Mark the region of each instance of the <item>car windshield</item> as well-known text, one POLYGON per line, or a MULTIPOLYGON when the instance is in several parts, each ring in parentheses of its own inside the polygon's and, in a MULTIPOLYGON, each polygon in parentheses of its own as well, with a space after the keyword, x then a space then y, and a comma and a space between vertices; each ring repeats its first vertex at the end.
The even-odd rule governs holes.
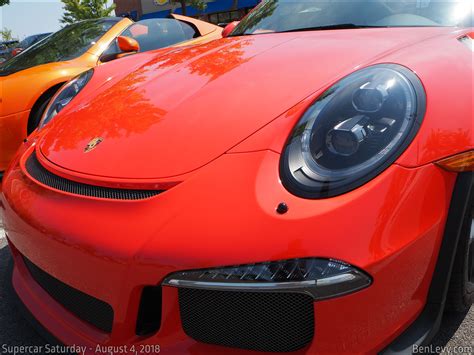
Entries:
POLYGON ((473 25, 473 7, 472 0, 365 0, 264 0, 257 8, 241 21, 231 34, 233 36, 308 30, 341 29, 350 28, 385 27, 415 27, 454 26, 469 27, 473 25))
POLYGON ((101 19, 97 20, 89 20, 70 25, 57 32, 4 63, 0 68, 0 76, 8 75, 28 68, 47 63, 71 60, 82 55, 98 41, 105 33, 119 21, 119 19, 101 19))
POLYGON ((18 44, 18 47, 23 48, 27 48, 36 40, 37 36, 31 36, 27 37, 18 44))
POLYGON ((49 35, 50 34, 46 33, 44 34, 40 34, 27 37, 18 44, 18 47, 21 48, 25 49, 29 47, 38 42, 49 35))

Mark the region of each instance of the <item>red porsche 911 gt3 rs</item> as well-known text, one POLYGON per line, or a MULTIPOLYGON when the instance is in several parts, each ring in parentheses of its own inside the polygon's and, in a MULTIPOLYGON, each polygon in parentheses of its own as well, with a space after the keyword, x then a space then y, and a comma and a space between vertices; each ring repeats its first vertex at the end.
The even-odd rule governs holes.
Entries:
POLYGON ((85 346, 91 354, 99 347, 142 353, 189 354, 237 354, 293 352, 299 354, 407 353, 431 340, 445 310, 464 311, 471 306, 474 297, 473 194, 473 13, 471 1, 402 1, 380 0, 351 1, 265 0, 235 27, 226 38, 198 46, 143 53, 96 68, 71 81, 52 99, 39 128, 20 149, 5 175, 1 207, 7 236, 14 258, 13 285, 23 305, 46 331, 64 344, 85 346))

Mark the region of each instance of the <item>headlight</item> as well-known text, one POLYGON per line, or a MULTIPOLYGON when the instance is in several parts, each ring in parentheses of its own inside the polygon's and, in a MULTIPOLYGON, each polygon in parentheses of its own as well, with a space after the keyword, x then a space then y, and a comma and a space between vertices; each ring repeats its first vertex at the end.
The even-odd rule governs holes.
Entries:
POLYGON ((45 112, 40 122, 39 129, 43 127, 48 123, 66 106, 71 102, 74 97, 78 95, 81 90, 85 87, 92 77, 94 72, 93 69, 91 69, 71 80, 60 89, 52 99, 45 112))
POLYGON ((369 286, 372 281, 370 277, 353 267, 343 262, 329 259, 307 258, 303 259, 294 259, 270 262, 209 269, 185 271, 172 274, 166 278, 163 284, 171 287, 201 289, 247 291, 261 292, 265 291, 272 292, 293 292, 309 294, 315 299, 319 300, 339 296, 359 290, 369 286))
POLYGON ((281 160, 280 171, 282 182, 289 191, 298 196, 305 198, 327 198, 345 193, 362 185, 379 174, 394 162, 412 141, 420 126, 425 113, 426 99, 423 87, 417 76, 406 68, 398 65, 386 64, 372 66, 353 73, 336 84, 320 96, 305 113, 295 128, 288 142, 281 160))

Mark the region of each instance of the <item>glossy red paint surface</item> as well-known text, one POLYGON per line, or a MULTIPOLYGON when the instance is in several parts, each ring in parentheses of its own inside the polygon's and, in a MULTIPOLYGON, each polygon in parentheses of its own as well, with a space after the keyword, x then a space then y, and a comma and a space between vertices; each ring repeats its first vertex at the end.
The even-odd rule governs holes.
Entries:
MULTIPOLYGON (((4 172, 15 151, 27 135, 27 120, 20 121, 11 119, 12 115, 18 115, 35 110, 39 99, 52 88, 56 91, 58 87, 80 74, 90 69, 104 64, 100 59, 109 46, 123 31, 131 27, 134 22, 127 18, 123 18, 112 27, 99 39, 90 46, 86 52, 76 58, 64 61, 46 63, 5 76, 0 77, 0 171, 4 172)), ((221 38, 221 27, 189 17, 177 15, 171 15, 177 20, 187 23, 196 29, 197 36, 189 40, 174 44, 173 47, 181 47, 204 43, 221 38)), ((119 57, 130 54, 133 48, 129 47, 126 53, 122 53, 119 57)), ((132 68, 129 66, 123 66, 127 72, 132 68)))
MULTIPOLYGON (((423 29, 354 30, 349 37, 346 31, 331 31, 314 33, 265 35, 224 39, 196 47, 174 50, 172 55, 160 55, 141 57, 139 65, 122 78, 114 80, 91 98, 86 95, 67 111, 68 119, 54 121, 40 144, 41 152, 53 164, 72 171, 96 176, 129 179, 158 179, 184 174, 199 168, 215 159, 282 115, 286 120, 279 132, 283 138, 276 143, 279 153, 292 129, 301 113, 290 110, 304 99, 307 106, 332 84, 356 69, 370 64, 392 62, 406 65, 419 74, 422 81, 437 81, 429 86, 428 99, 435 109, 428 127, 422 131, 410 150, 400 160, 406 166, 416 166, 451 154, 457 150, 466 150, 473 147, 472 131, 458 130, 462 127, 472 127, 469 121, 472 117, 472 78, 463 73, 471 67, 472 53, 456 40, 459 34, 453 34, 452 29, 427 28, 423 29), (436 63, 431 57, 421 63, 415 49, 424 43, 439 42, 440 52, 451 44, 453 50, 446 62, 452 61, 451 56, 456 57, 459 64, 444 75, 456 76, 456 85, 461 85, 465 90, 449 90, 438 82, 447 80, 440 75, 435 75, 436 63), (450 95, 457 95, 459 117, 446 120, 448 107, 443 99, 450 95), (104 137, 101 149, 85 156, 82 150, 93 137, 104 137), (457 132, 452 144, 440 145, 439 141, 448 132, 457 132), (403 61, 395 56, 403 56, 403 61)), ((118 73, 124 71, 128 62, 110 63, 118 73)), ((258 140, 261 149, 267 148, 258 140)))
POLYGON ((23 300, 48 329, 68 343, 158 343, 173 353, 203 354, 208 351, 219 352, 223 348, 201 345, 185 336, 180 326, 176 290, 166 289, 163 305, 165 314, 160 332, 151 338, 138 339, 133 335, 140 291, 143 286, 159 284, 168 273, 179 270, 308 256, 333 257, 361 267, 374 277, 374 284, 369 288, 353 295, 315 304, 317 319, 316 337, 310 351, 330 351, 335 345, 361 353, 372 352, 380 348, 414 318, 422 308, 442 233, 455 175, 431 165, 416 170, 393 166, 381 176, 358 190, 336 198, 316 202, 291 196, 279 183, 278 168, 279 155, 269 151, 251 153, 226 154, 205 167, 181 184, 153 199, 139 202, 98 201, 65 195, 45 189, 28 179, 18 166, 10 171, 4 185, 6 226, 11 243, 40 267, 70 285, 111 304, 115 312, 114 329, 110 338, 68 315, 34 285, 22 266, 16 267, 15 286, 23 300), (284 217, 274 213, 280 201, 286 201, 291 209, 284 217), (334 311, 341 308, 347 310, 343 313, 334 311), (361 342, 361 331, 366 339, 361 342))
POLYGON ((473 148, 472 115, 472 52, 457 40, 464 32, 446 28, 400 28, 257 35, 243 38, 228 38, 192 48, 171 49, 126 58, 97 69, 89 85, 47 126, 20 149, 5 177, 0 210, 15 257, 14 286, 23 302, 50 332, 67 344, 159 344, 167 354, 251 353, 198 343, 186 335, 182 329, 176 288, 163 287, 163 319, 158 333, 144 339, 134 334, 141 291, 145 286, 160 284, 169 273, 180 270, 305 257, 337 258, 360 268, 372 276, 374 283, 362 292, 314 303, 316 317, 314 342, 298 353, 332 353, 375 354, 400 334, 423 309, 441 242, 456 175, 435 165, 435 161, 473 148), (330 199, 308 200, 291 195, 281 184, 279 173, 280 154, 291 131, 309 105, 331 85, 359 68, 376 63, 399 63, 416 72, 426 88, 428 110, 419 134, 398 161, 373 180, 351 192, 330 199), (21 259, 21 254, 55 277, 73 287, 109 303, 115 312, 112 334, 105 334, 81 321, 58 305, 32 280, 21 259), (23 163, 34 148, 44 168, 68 179, 102 186, 154 188, 168 184, 168 190, 152 199, 132 202, 90 198, 59 192, 29 179, 23 163), (96 136, 105 139, 97 149, 84 155, 84 147, 96 136), (288 214, 280 215, 274 211, 281 201, 289 206, 288 214))

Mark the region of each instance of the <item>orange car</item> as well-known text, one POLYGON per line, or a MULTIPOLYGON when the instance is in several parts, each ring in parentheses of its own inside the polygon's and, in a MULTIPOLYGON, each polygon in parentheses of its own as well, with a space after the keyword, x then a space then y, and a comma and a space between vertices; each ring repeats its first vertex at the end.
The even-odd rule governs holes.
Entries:
POLYGON ((93 67, 135 51, 145 51, 172 46, 183 46, 210 41, 221 37, 222 28, 196 19, 172 14, 169 18, 143 20, 136 23, 128 19, 118 18, 108 18, 83 21, 66 27, 0 66, 0 180, 11 158, 23 139, 36 128, 43 113, 51 98, 63 84, 79 74, 93 67))

